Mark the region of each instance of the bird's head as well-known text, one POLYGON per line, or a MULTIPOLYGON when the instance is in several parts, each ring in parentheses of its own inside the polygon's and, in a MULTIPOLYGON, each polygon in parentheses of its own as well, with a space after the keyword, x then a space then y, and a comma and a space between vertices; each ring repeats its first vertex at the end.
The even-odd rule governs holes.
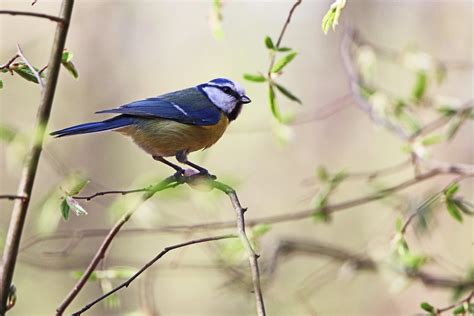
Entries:
POLYGON ((222 78, 218 78, 198 86, 198 89, 202 91, 214 105, 220 109, 226 114, 230 121, 235 120, 240 113, 243 104, 249 103, 251 102, 250 98, 245 95, 245 90, 238 83, 228 79, 222 78))

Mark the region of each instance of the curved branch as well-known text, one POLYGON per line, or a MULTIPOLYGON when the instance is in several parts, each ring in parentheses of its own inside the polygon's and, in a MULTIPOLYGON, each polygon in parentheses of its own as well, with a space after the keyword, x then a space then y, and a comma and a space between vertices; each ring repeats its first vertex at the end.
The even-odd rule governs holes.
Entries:
POLYGON ((229 186, 223 183, 217 181, 213 181, 212 186, 228 195, 230 199, 236 214, 238 234, 242 244, 247 253, 252 274, 252 283, 253 283, 257 309, 257 315, 264 316, 266 315, 260 280, 260 275, 258 263, 258 259, 259 255, 256 254, 246 234, 245 227, 245 219, 244 214, 247 209, 242 207, 235 190, 229 186))
POLYGON ((121 284, 110 291, 104 294, 82 308, 78 311, 72 314, 72 315, 76 316, 80 315, 101 301, 123 288, 128 286, 139 276, 160 259, 169 252, 176 249, 188 246, 211 241, 215 241, 232 238, 236 238, 236 235, 220 235, 222 236, 209 237, 197 239, 166 247, 156 256, 146 264, 131 277, 127 280, 121 284))
POLYGON ((171 176, 153 187, 150 191, 145 193, 142 197, 141 201, 121 217, 119 220, 108 233, 104 240, 81 277, 57 309, 56 311, 56 315, 63 315, 65 310, 75 298, 82 289, 97 266, 102 260, 111 243, 122 227, 130 218, 142 203, 151 198, 155 193, 183 183, 177 176, 171 176))

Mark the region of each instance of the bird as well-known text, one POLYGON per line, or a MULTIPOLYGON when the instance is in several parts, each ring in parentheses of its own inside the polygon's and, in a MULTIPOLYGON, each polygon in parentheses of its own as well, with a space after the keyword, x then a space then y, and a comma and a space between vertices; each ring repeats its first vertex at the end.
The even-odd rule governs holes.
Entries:
POLYGON ((241 112, 243 105, 251 102, 243 87, 236 82, 225 78, 217 78, 196 86, 133 102, 111 109, 102 110, 95 113, 106 114, 118 114, 117 116, 101 121, 82 124, 55 131, 49 135, 59 137, 108 131, 115 131, 130 137, 141 148, 156 160, 172 168, 179 174, 184 175, 186 170, 165 158, 174 156, 178 162, 189 166, 196 170, 196 173, 211 176, 206 168, 200 166, 188 160, 188 153, 209 148, 221 138, 229 124, 237 118, 241 112))

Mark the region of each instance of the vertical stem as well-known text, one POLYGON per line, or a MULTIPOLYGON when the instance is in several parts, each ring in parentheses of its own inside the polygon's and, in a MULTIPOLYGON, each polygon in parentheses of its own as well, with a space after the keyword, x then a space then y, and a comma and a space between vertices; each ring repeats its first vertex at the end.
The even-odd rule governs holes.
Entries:
POLYGON ((49 120, 61 63, 61 59, 66 39, 73 6, 75 0, 63 0, 60 15, 63 20, 63 23, 58 22, 49 63, 49 73, 47 79, 45 88, 41 95, 41 99, 38 110, 34 137, 26 160, 23 168, 18 188, 18 195, 27 197, 25 199, 17 200, 14 205, 8 230, 0 270, 0 315, 6 314, 6 303, 8 298, 9 290, 13 278, 22 232, 26 217, 43 143, 46 127, 49 120))

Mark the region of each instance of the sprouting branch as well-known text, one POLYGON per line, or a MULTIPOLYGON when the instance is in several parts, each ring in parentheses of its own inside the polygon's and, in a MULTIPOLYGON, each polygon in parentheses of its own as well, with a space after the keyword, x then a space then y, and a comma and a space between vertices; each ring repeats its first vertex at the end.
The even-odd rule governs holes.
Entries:
POLYGON ((10 10, 0 10, 0 14, 14 15, 26 16, 42 18, 51 20, 52 21, 56 22, 62 25, 65 25, 69 23, 69 19, 65 17, 59 17, 46 14, 39 13, 33 12, 20 11, 10 10))
POLYGON ((215 241, 232 238, 236 238, 236 235, 220 235, 222 236, 209 237, 197 239, 181 243, 171 246, 166 247, 156 256, 146 264, 131 277, 127 280, 116 287, 110 291, 104 294, 82 308, 78 311, 72 314, 73 316, 80 315, 101 301, 123 288, 128 286, 139 276, 169 252, 176 249, 181 248, 188 246, 206 242, 215 241))
POLYGON ((39 72, 35 69, 25 56, 20 46, 18 45, 17 44, 18 54, 24 62, 28 67, 38 82, 39 85, 42 91, 44 88, 44 83, 39 72))
POLYGON ((179 177, 175 175, 168 178, 162 181, 153 187, 152 187, 150 191, 143 194, 140 202, 124 214, 108 233, 90 263, 81 277, 57 309, 56 311, 56 315, 62 315, 66 309, 79 293, 82 289, 93 272, 104 257, 107 250, 115 237, 123 226, 131 217, 141 204, 151 198, 156 193, 183 183, 179 177))
MULTIPOLYGON (((190 176, 186 176, 175 174, 156 185, 146 189, 139 203, 125 214, 122 217, 107 234, 86 270, 74 287, 57 309, 56 315, 62 315, 66 309, 79 293, 97 266, 103 259, 108 248, 122 227, 130 218, 141 204, 145 201, 149 199, 157 192, 180 185, 185 183, 191 186, 203 184, 226 193, 229 197, 236 213, 237 221, 237 230, 243 246, 247 251, 251 269, 254 288, 258 315, 265 316, 265 309, 261 290, 258 263, 257 262, 258 256, 253 250, 245 231, 245 224, 244 215, 245 209, 241 206, 236 193, 234 189, 222 183, 203 176, 199 174, 190 176)), ((141 189, 133 192, 144 191, 141 189)))
MULTIPOLYGON (((11 284, 17 259, 18 251, 32 191, 38 165, 41 153, 46 127, 48 123, 51 111, 56 88, 63 50, 65 45, 69 23, 71 17, 74 0, 63 0, 61 9, 60 20, 64 23, 58 23, 49 62, 50 69, 44 90, 41 96, 41 100, 39 105, 34 137, 23 168, 17 195, 27 197, 24 199, 16 199, 14 205, 4 247, 2 262, 3 264, 0 277, 0 314, 4 314, 11 284)), ((0 14, 22 14, 21 12, 11 11, 0 11, 0 14)), ((25 14, 27 15, 38 16, 37 14, 25 14)))

